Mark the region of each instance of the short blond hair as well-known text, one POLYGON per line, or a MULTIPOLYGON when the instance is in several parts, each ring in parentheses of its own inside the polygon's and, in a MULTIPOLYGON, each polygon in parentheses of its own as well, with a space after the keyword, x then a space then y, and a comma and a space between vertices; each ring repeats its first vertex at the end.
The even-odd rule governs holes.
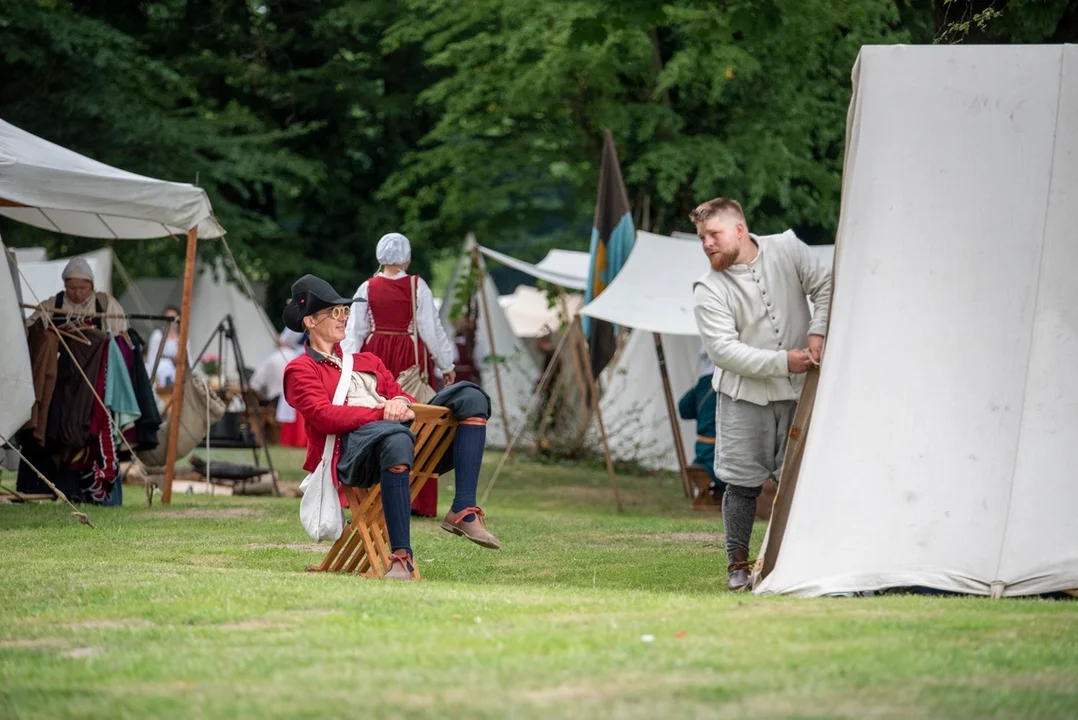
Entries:
POLYGON ((698 229, 711 218, 720 215, 727 215, 735 217, 745 224, 745 217, 741 205, 735 200, 722 197, 718 197, 703 203, 696 207, 690 214, 690 219, 698 229))

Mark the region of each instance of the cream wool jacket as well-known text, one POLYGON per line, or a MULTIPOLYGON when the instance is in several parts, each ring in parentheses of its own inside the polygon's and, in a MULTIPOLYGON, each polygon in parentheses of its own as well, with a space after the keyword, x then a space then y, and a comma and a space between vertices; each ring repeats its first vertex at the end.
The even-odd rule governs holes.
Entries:
POLYGON ((808 334, 825 335, 831 295, 831 273, 793 232, 789 230, 779 235, 752 236, 760 251, 751 263, 734 265, 720 273, 711 271, 694 283, 695 319, 708 355, 717 368, 713 376, 713 389, 735 399, 762 405, 772 402, 799 399, 805 376, 789 374, 787 355, 788 350, 806 348, 808 334), (807 295, 816 307, 814 315, 810 312, 807 295))

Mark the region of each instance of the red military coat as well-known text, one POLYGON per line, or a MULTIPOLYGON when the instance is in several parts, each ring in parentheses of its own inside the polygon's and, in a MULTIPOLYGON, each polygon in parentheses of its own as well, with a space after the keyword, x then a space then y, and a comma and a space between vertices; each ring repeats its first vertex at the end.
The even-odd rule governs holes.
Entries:
MULTIPOLYGON (((337 435, 331 469, 334 483, 340 488, 336 467, 341 447, 340 435, 353 431, 366 424, 384 419, 384 409, 352 406, 334 406, 332 400, 342 373, 339 366, 305 345, 303 353, 288 363, 285 369, 283 382, 285 399, 303 418, 306 426, 307 452, 303 468, 309 472, 313 471, 321 460, 327 435, 337 435)), ((371 353, 363 352, 353 354, 353 372, 370 373, 377 377, 377 392, 386 399, 404 398, 413 403, 415 399, 405 393, 379 358, 371 353)), ((342 349, 337 345, 334 351, 339 355, 342 349)), ((341 492, 342 505, 347 505, 341 492)))

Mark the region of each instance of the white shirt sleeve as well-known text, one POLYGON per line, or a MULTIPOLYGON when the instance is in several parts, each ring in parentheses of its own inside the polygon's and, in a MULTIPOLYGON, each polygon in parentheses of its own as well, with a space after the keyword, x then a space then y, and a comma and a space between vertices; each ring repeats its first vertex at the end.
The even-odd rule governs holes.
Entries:
POLYGON ((694 289, 696 323, 709 357, 717 368, 745 377, 761 378, 789 376, 787 351, 781 350, 765 350, 741 342, 734 317, 726 303, 704 284, 698 283, 694 289))
POLYGON ((346 325, 345 338, 341 346, 345 352, 356 353, 360 352, 370 331, 374 329, 370 327, 368 307, 366 301, 368 294, 369 281, 364 281, 353 296, 354 300, 363 300, 363 302, 354 302, 352 306, 352 312, 346 325))
POLYGON ((808 334, 824 336, 826 332, 830 306, 832 281, 831 273, 821 260, 813 254, 809 246, 802 241, 797 240, 797 265, 798 273, 804 293, 811 298, 814 310, 808 334))
POLYGON ((435 309, 432 291, 422 278, 418 278, 417 287, 417 302, 416 321, 418 333, 433 358, 436 370, 441 376, 454 370, 454 346, 447 336, 435 309))

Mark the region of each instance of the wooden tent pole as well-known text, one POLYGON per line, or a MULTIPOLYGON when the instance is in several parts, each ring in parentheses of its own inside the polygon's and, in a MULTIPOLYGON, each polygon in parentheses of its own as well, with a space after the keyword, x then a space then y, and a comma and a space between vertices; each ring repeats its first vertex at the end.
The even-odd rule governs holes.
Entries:
POLYGON ((573 318, 570 330, 576 337, 570 341, 572 352, 578 352, 582 356, 585 369, 584 375, 589 386, 592 406, 597 420, 603 444, 606 466, 616 502, 617 512, 624 512, 614 470, 605 426, 600 408, 598 386, 593 373, 587 346, 579 316, 573 318))
POLYGON ((188 332, 191 322, 190 314, 197 249, 198 232, 196 227, 190 229, 187 234, 186 254, 180 320, 176 373, 172 395, 175 400, 171 410, 168 443, 166 451, 165 474, 162 490, 162 504, 170 504, 176 463, 184 391, 188 361, 187 352, 188 332))
POLYGON ((671 425, 676 455, 678 460, 679 470, 684 492, 686 497, 692 497, 691 487, 687 472, 687 465, 676 407, 666 365, 665 356, 660 333, 653 333, 660 373, 662 379, 668 414, 671 425))
POLYGON ((484 316, 484 320, 487 332, 499 401, 499 407, 503 420, 503 427, 507 448, 511 441, 509 425, 510 419, 507 413, 499 368, 500 363, 497 354, 492 328, 488 299, 485 289, 484 275, 478 245, 472 247, 472 258, 478 278, 478 284, 484 316))

